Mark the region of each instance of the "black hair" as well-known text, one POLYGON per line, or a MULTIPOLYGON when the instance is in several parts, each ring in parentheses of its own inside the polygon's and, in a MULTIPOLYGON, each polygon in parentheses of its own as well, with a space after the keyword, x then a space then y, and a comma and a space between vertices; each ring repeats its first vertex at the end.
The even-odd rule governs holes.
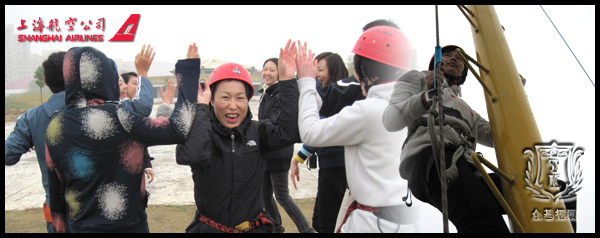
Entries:
POLYGON ((121 74, 121 76, 123 79, 126 85, 127 84, 128 84, 130 77, 131 76, 133 76, 137 78, 138 75, 134 72, 129 72, 121 74))
POLYGON ((372 27, 377 26, 387 26, 392 27, 399 30, 400 32, 400 29, 393 21, 389 20, 381 19, 377 19, 379 20, 375 20, 366 24, 362 29, 363 32, 372 27))
POLYGON ((267 62, 271 61, 275 63, 278 68, 278 58, 270 58, 266 60, 265 61, 263 64, 263 69, 264 67, 265 66, 267 62))
POLYGON ((65 87, 63 73, 63 60, 66 53, 67 52, 62 51, 56 52, 50 54, 47 60, 45 60, 42 64, 44 71, 45 82, 47 86, 48 86, 52 93, 57 93, 65 90, 65 87))
POLYGON ((329 75, 329 79, 327 82, 323 82, 323 86, 329 85, 329 84, 337 82, 338 80, 348 78, 348 70, 345 65, 342 59, 338 54, 330 52, 325 52, 315 56, 315 60, 319 61, 323 59, 327 62, 327 66, 329 75))
POLYGON ((372 79, 377 77, 380 82, 390 81, 397 80, 407 71, 402 69, 392 66, 355 54, 353 62, 355 71, 359 75, 355 75, 359 81, 363 81, 366 85, 368 84, 366 80, 368 78, 372 79))

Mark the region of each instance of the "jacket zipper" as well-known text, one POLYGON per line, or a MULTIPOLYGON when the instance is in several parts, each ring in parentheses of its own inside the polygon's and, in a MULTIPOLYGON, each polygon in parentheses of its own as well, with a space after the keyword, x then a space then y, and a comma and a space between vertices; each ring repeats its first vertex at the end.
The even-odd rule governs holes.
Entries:
POLYGON ((234 145, 234 141, 235 137, 233 131, 231 132, 232 146, 232 151, 234 154, 235 150, 234 145))

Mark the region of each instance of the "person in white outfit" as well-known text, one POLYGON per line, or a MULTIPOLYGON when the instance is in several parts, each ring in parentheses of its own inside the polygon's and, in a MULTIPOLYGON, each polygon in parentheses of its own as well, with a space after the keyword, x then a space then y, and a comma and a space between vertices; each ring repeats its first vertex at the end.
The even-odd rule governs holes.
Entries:
POLYGON ((315 79, 317 63, 313 61, 314 54, 309 50, 307 56, 305 43, 296 56, 300 95, 299 102, 299 129, 303 143, 310 146, 319 147, 336 146, 341 145, 345 146, 345 155, 346 171, 350 193, 354 200, 345 213, 343 225, 336 232, 414 232, 416 227, 412 224, 418 216, 404 204, 402 197, 407 191, 407 182, 402 179, 398 172, 401 147, 396 145, 406 139, 406 131, 388 132, 384 127, 381 120, 383 113, 389 102, 396 81, 410 69, 412 57, 412 47, 408 38, 396 28, 385 26, 376 26, 369 29, 362 34, 352 51, 355 55, 354 61, 355 75, 360 82, 365 99, 344 108, 337 114, 325 119, 319 117, 318 93, 315 87, 315 79))

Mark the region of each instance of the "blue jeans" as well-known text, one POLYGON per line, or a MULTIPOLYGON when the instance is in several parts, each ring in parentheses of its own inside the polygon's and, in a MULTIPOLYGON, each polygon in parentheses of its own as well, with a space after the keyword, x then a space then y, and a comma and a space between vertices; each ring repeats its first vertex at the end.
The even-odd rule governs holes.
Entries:
POLYGON ((289 170, 280 170, 278 171, 266 171, 265 174, 263 184, 263 195, 265 211, 273 217, 274 233, 283 232, 286 230, 282 225, 281 217, 272 194, 275 194, 276 199, 296 225, 300 233, 314 233, 314 231, 311 227, 307 219, 289 194, 288 183, 289 170))

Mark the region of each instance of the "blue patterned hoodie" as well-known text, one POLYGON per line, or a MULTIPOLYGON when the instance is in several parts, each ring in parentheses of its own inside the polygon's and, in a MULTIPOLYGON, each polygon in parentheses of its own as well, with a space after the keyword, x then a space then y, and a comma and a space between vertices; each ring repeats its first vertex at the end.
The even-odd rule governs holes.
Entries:
MULTIPOLYGON (((50 190, 50 198, 53 226, 57 232, 64 232, 65 222, 68 222, 72 232, 148 232, 143 200, 145 193, 145 182, 143 178, 143 151, 146 146, 181 143, 185 141, 190 129, 195 112, 199 72, 177 72, 181 64, 200 64, 200 59, 178 61, 176 68, 178 82, 178 100, 171 117, 153 119, 137 113, 131 100, 125 100, 119 103, 118 76, 111 61, 101 52, 91 47, 74 47, 69 50, 64 58, 63 71, 65 83, 65 98, 66 110, 53 114, 46 133, 46 161, 50 190)), ((145 77, 138 77, 140 84, 136 94, 150 94, 152 89, 151 83, 145 77)))

